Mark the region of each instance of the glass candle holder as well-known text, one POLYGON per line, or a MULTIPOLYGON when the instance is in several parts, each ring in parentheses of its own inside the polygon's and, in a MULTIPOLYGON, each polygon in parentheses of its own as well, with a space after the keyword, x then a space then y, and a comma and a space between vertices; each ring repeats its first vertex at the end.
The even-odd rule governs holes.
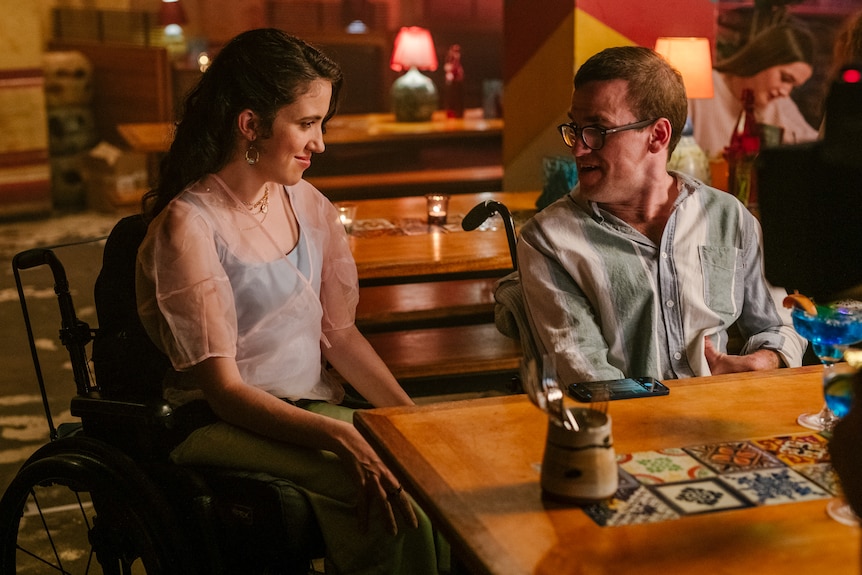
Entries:
POLYGON ((447 218, 449 195, 445 194, 426 194, 428 224, 441 226, 446 224, 447 218))
POLYGON ((352 230, 353 224, 356 218, 357 208, 357 204, 347 203, 340 203, 335 205, 338 211, 339 218, 344 227, 346 232, 350 234, 352 230))

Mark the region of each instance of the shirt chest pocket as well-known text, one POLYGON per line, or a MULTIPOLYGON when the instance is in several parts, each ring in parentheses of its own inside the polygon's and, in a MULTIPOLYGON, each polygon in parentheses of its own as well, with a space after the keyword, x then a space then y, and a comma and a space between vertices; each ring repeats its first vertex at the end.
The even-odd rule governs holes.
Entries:
POLYGON ((735 314, 737 310, 736 300, 735 296, 738 270, 741 252, 738 248, 727 246, 699 246, 699 252, 703 277, 704 300, 707 306, 716 313, 723 314, 735 314))

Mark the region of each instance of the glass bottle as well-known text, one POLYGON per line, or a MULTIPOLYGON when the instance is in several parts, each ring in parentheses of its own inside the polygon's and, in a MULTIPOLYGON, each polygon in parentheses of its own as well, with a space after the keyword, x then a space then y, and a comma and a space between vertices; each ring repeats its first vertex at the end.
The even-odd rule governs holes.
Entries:
POLYGON ((463 85, 464 77, 464 71, 461 62, 461 50, 459 45, 456 44, 449 47, 444 65, 445 78, 444 102, 447 118, 462 118, 464 114, 464 89, 463 85))
POLYGON ((729 145, 725 148, 724 156, 728 164, 728 191, 734 195, 749 208, 757 205, 757 196, 756 173, 754 167, 755 160, 760 148, 760 137, 754 110, 754 95, 752 90, 746 88, 742 94, 742 101, 743 107, 732 132, 729 145))

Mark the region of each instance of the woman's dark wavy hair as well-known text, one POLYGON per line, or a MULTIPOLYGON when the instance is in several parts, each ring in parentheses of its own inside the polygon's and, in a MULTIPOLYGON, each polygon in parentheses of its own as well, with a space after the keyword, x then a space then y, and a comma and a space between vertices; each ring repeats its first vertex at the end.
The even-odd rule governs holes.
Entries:
POLYGON ((811 33, 800 24, 785 24, 773 26, 762 31, 755 36, 737 52, 714 66, 716 70, 742 77, 751 77, 766 69, 775 66, 801 62, 813 65, 816 49, 815 39, 811 33))
POLYGON ((280 30, 270 28, 247 31, 237 36, 224 46, 186 99, 170 150, 160 164, 158 185, 143 197, 144 213, 151 219, 185 188, 206 174, 217 172, 227 163, 234 148, 237 131, 236 119, 242 110, 251 108, 261 119, 261 138, 270 137, 273 122, 279 109, 294 102, 307 91, 312 81, 322 79, 332 83, 332 98, 324 123, 334 115, 343 78, 340 67, 314 47, 280 30))

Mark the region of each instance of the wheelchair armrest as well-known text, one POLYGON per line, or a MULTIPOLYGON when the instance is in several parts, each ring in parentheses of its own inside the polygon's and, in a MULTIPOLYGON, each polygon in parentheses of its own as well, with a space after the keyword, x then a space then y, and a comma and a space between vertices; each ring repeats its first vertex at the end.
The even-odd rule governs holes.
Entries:
POLYGON ((122 420, 127 421, 132 425, 158 426, 167 429, 173 428, 174 422, 174 411, 168 403, 161 399, 144 402, 137 402, 105 399, 95 395, 80 395, 73 398, 71 402, 71 414, 85 421, 89 418, 97 418, 101 420, 122 420))

